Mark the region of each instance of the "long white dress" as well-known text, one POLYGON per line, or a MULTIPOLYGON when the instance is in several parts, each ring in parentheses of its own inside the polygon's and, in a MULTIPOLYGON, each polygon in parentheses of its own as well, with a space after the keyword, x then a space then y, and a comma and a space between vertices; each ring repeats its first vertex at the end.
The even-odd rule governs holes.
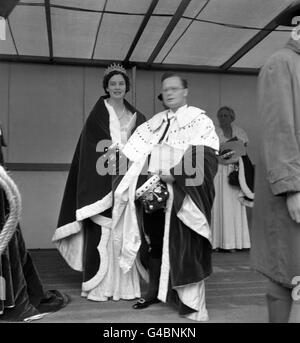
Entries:
MULTIPOLYGON (((225 165, 219 164, 217 173, 214 181, 215 187, 215 197, 212 212, 212 219, 211 224, 213 249, 217 248, 226 249, 237 249, 250 248, 250 241, 248 223, 245 205, 240 202, 241 192, 239 188, 232 186, 228 183, 228 175, 233 169, 233 164, 225 165)), ((246 132, 242 129, 235 125, 232 125, 232 136, 235 136, 240 139, 245 143, 249 142, 246 132)), ((223 130, 219 127, 216 127, 216 131, 219 137, 221 144, 229 139, 224 136, 223 130)))
MULTIPOLYGON (((105 267, 99 272, 100 276, 98 278, 102 282, 95 283, 94 287, 83 282, 81 296, 85 297, 89 300, 98 301, 107 301, 110 297, 116 301, 122 299, 128 300, 141 297, 139 274, 135 263, 129 272, 125 273, 121 270, 119 263, 122 247, 122 232, 112 232, 110 219, 95 215, 90 219, 100 225, 102 232, 102 238, 99 244, 98 249, 102 262, 105 267)), ((118 144, 120 148, 125 145, 129 137, 131 130, 135 123, 136 116, 124 111, 122 118, 118 117, 113 107, 105 100, 104 102, 109 114, 110 132, 113 144, 118 144)))

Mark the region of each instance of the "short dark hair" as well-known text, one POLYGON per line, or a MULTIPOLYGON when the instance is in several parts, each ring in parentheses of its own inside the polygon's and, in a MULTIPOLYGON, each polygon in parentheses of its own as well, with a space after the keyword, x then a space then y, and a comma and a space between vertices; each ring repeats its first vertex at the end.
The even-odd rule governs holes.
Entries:
POLYGON ((225 110, 228 111, 232 118, 232 121, 234 121, 236 116, 235 113, 235 112, 231 107, 227 106, 224 106, 220 107, 217 113, 217 117, 219 117, 219 116, 221 112, 221 111, 225 110))
POLYGON ((178 77, 181 81, 183 88, 188 88, 188 83, 186 79, 175 73, 167 72, 163 74, 161 78, 161 83, 163 83, 163 81, 169 78, 174 77, 178 77))
POLYGON ((107 90, 109 81, 114 75, 122 75, 125 81, 126 87, 126 94, 130 89, 130 82, 129 77, 125 74, 117 70, 116 70, 111 71, 111 72, 104 76, 103 81, 103 88, 105 92, 107 95, 109 94, 107 90))

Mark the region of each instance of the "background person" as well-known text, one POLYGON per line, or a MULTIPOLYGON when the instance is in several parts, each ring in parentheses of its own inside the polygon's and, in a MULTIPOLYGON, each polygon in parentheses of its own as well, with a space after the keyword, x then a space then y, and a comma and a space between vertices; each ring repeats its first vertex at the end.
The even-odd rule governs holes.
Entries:
MULTIPOLYGON (((228 161, 221 158, 219 158, 218 172, 215 178, 215 197, 212 214, 212 224, 213 246, 214 250, 220 248, 234 252, 237 249, 250 248, 250 240, 246 208, 244 201, 244 195, 239 185, 233 185, 229 183, 229 176, 238 166, 238 159, 228 161)), ((237 139, 242 141, 246 147, 249 141, 246 131, 232 123, 235 119, 235 113, 232 108, 225 106, 219 109, 217 114, 219 126, 215 128, 220 141, 221 148, 223 143, 237 139)))

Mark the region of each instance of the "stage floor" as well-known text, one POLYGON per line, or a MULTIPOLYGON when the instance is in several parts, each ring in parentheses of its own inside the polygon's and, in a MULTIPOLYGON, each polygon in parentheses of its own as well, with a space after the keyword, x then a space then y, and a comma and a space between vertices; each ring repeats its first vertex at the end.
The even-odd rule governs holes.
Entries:
MULTIPOLYGON (((98 302, 88 301, 80 296, 81 280, 81 274, 69 268, 56 250, 30 250, 41 276, 45 289, 56 289, 68 293, 72 298, 71 303, 63 309, 55 313, 50 314, 35 323, 158 323, 194 323, 193 321, 180 317, 174 309, 166 304, 160 303, 139 311, 130 308, 134 301, 116 301, 98 302)), ((213 273, 206 281, 206 297, 207 307, 210 319, 207 323, 266 323, 268 320, 265 296, 264 296, 266 281, 264 277, 250 269, 249 262, 249 251, 239 251, 234 253, 222 252, 213 252, 213 273)), ((144 290, 144 284, 141 289, 144 290)))

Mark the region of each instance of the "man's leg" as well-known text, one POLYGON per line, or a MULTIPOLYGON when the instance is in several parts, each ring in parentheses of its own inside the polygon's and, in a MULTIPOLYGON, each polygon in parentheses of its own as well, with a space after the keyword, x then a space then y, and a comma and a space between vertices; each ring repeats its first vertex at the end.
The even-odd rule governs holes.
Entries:
POLYGON ((165 212, 163 210, 159 210, 152 214, 148 214, 144 213, 144 219, 143 217, 145 231, 150 238, 149 267, 149 283, 147 292, 144 298, 140 299, 137 303, 133 305, 133 308, 138 309, 145 308, 160 301, 157 298, 159 287, 160 272, 162 256, 163 239, 164 231, 165 212))
POLYGON ((269 323, 288 323, 290 314, 292 304, 291 291, 290 289, 285 287, 278 283, 276 283, 269 279, 267 289, 267 301, 269 317, 269 323))

